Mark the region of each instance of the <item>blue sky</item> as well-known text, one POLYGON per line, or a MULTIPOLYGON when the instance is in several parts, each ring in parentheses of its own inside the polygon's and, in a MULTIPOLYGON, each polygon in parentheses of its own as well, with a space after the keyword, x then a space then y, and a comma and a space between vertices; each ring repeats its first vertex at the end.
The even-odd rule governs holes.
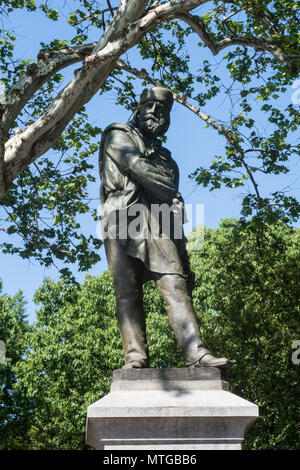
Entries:
MULTIPOLYGON (((215 130, 206 128, 205 123, 179 104, 174 102, 171 118, 171 125, 167 135, 168 139, 167 145, 179 166, 181 175, 180 182, 180 190, 186 202, 193 205, 204 204, 204 219, 205 225, 214 228, 220 223, 221 219, 230 217, 239 216, 241 199, 246 190, 231 190, 221 189, 210 193, 208 189, 197 186, 187 177, 200 165, 207 165, 217 155, 222 155, 225 143, 225 139, 219 136, 215 130)), ((40 46, 40 42, 48 42, 53 39, 68 39, 71 35, 71 28, 67 26, 65 22, 52 22, 39 13, 28 14, 20 9, 11 18, 9 27, 15 31, 17 38, 17 59, 24 59, 35 58, 40 46)), ((30 322, 35 320, 35 306, 32 300, 33 293, 42 284, 44 277, 49 277, 56 281, 59 277, 57 268, 46 269, 34 261, 23 260, 16 256, 0 254, 0 276, 3 281, 3 291, 11 295, 21 288, 28 303, 27 310, 30 322)), ((112 122, 118 122, 127 121, 129 114, 124 108, 114 105, 115 98, 112 92, 102 96, 96 95, 87 106, 90 121, 103 129, 112 122)), ((271 191, 293 184, 293 194, 299 197, 299 180, 297 181, 299 172, 296 164, 292 162, 291 173, 287 176, 262 178, 260 182, 262 190, 271 191)), ((230 102, 223 96, 213 102, 213 108, 201 110, 219 118, 227 115, 230 110, 230 102)), ((191 42, 187 45, 195 56, 195 67, 201 67, 202 62, 209 54, 203 49, 196 48, 191 42)), ((102 260, 88 272, 92 275, 98 275, 107 268, 104 251, 102 248, 100 252, 102 260)), ((96 224, 89 219, 84 218, 84 233, 96 233, 96 224)), ((91 198, 97 198, 99 190, 99 178, 96 184, 90 184, 89 193, 91 198)), ((134 51, 129 54, 133 66, 138 68, 141 64, 134 51)), ((293 90, 292 87, 282 98, 282 105, 290 103, 293 90)), ((74 266, 74 273, 80 282, 84 279, 86 273, 77 273, 74 266)), ((95 29, 88 41, 98 40, 98 33, 95 29)), ((73 69, 71 68, 65 75, 64 85, 67 84, 73 69)), ((224 68, 224 82, 229 84, 230 80, 224 68)), ((95 172, 97 172, 97 155, 94 156, 95 172)), ((98 201, 90 203, 97 207, 98 201)), ((55 1, 50 3, 54 6, 59 3, 55 1)), ((256 119, 261 120, 262 116, 258 114, 256 119)), ((217 57, 216 62, 220 62, 221 57, 217 57)), ((75 2, 69 1, 69 5, 75 2)), ((137 82, 137 88, 141 85, 137 82)))

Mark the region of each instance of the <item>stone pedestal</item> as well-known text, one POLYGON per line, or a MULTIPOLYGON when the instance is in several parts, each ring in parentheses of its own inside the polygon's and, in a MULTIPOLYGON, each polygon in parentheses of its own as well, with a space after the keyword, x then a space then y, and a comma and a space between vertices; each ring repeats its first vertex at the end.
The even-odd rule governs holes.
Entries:
POLYGON ((258 417, 258 407, 251 403, 229 392, 228 386, 222 371, 216 368, 205 368, 191 369, 183 368, 179 369, 122 369, 114 371, 110 393, 88 407, 87 420, 86 443, 96 449, 113 450, 209 450, 240 449, 245 434, 258 417))

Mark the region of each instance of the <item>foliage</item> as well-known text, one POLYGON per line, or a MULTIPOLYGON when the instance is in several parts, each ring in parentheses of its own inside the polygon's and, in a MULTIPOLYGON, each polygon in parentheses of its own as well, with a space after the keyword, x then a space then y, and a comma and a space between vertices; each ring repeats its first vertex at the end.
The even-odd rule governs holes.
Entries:
POLYGON ((205 342, 215 353, 224 355, 235 361, 229 378, 231 391, 257 404, 260 410, 260 418, 247 435, 244 448, 255 449, 300 449, 299 399, 299 368, 291 362, 293 341, 299 337, 300 331, 299 290, 300 230, 293 230, 281 222, 267 225, 256 219, 248 223, 229 219, 224 221, 218 230, 206 230, 205 241, 200 251, 192 254, 192 266, 196 274, 196 288, 194 292, 194 300, 196 309, 201 312, 200 321, 205 342))
MULTIPOLYGON (((30 448, 37 449, 85 449, 85 423, 87 406, 100 398, 109 391, 113 369, 121 368, 123 361, 122 347, 115 316, 115 300, 110 276, 107 272, 98 278, 87 277, 82 286, 75 286, 63 281, 55 283, 47 279, 36 293, 35 300, 40 306, 37 315, 37 321, 32 330, 26 337, 30 350, 26 362, 17 367, 18 381, 18 389, 34 403, 34 411, 29 432, 30 448)), ((148 323, 148 330, 150 353, 153 365, 157 367, 169 367, 178 363, 180 355, 166 318, 162 313, 163 307, 158 295, 148 285, 145 294, 146 310, 151 313, 148 323)))
MULTIPOLYGON (((298 386, 299 366, 292 363, 292 342, 299 337, 299 243, 300 231, 292 229, 282 222, 266 225, 254 218, 248 224, 229 218, 217 230, 207 229, 204 243, 198 251, 191 252, 191 264, 195 274, 194 304, 205 344, 217 355, 226 355, 235 363, 228 378, 231 391, 257 404, 260 410, 260 417, 246 437, 244 449, 296 449, 300 448, 298 386)), ((32 449, 84 449, 86 407, 108 393, 113 370, 123 366, 122 346, 115 316, 115 301, 109 272, 105 272, 98 278, 87 277, 82 286, 75 286, 65 281, 53 282, 47 279, 36 293, 35 300, 39 305, 37 320, 25 337, 27 347, 26 358, 19 360, 13 370, 18 379, 14 393, 27 399, 23 412, 19 407, 20 421, 27 419, 22 442, 25 447, 32 449)), ((144 286, 144 297, 147 320, 147 333, 152 367, 183 367, 182 357, 165 313, 162 299, 151 281, 144 286)), ((17 434, 14 429, 18 420, 12 426, 12 433, 17 434)))
POLYGON ((80 288, 62 281, 56 284, 47 279, 35 295, 35 301, 42 306, 37 313, 37 322, 27 338, 31 351, 26 362, 18 368, 18 387, 35 402, 35 409, 29 433, 30 449, 74 449, 83 448, 86 410, 88 405, 108 392, 112 369, 119 367, 121 362, 120 342, 113 312, 113 298, 112 287, 107 274, 103 274, 100 280, 89 278, 80 288))
MULTIPOLYGON (((296 3, 289 0, 240 0, 229 2, 215 0, 207 2, 189 15, 183 15, 178 19, 163 21, 146 33, 126 59, 125 68, 117 64, 100 91, 100 95, 109 91, 115 94, 116 102, 130 110, 135 107, 137 100, 136 92, 140 85, 161 84, 171 89, 179 100, 200 118, 226 138, 224 154, 216 155, 209 167, 202 167, 200 161, 195 161, 195 170, 191 176, 197 183, 212 190, 223 187, 244 189, 241 214, 245 220, 257 214, 265 220, 281 218, 288 222, 296 220, 299 214, 299 202, 279 185, 270 195, 264 191, 264 182, 270 176, 280 176, 288 173, 299 150, 295 135, 299 122, 299 110, 296 103, 283 104, 299 69, 298 24, 296 3), (220 104, 222 102, 222 115, 212 118, 220 104), (201 42, 195 32, 201 29, 201 42), (137 71, 140 62, 144 67, 137 71), (214 58, 218 53, 219 61, 214 58)), ((94 215, 90 208, 89 183, 94 181, 96 163, 92 158, 98 149, 101 129, 90 124, 86 109, 82 108, 66 127, 54 148, 29 166, 14 182, 2 204, 2 230, 13 237, 1 244, 3 252, 16 253, 25 258, 33 257, 46 266, 60 259, 77 264, 80 270, 88 270, 99 258, 97 251, 102 242, 83 233, 80 221, 82 214, 94 215)), ((18 0, 5 0, 1 5, 3 16, 0 49, 1 82, 8 93, 22 75, 34 70, 33 60, 18 61, 14 51, 17 38, 6 20, 17 9, 25 9, 28 15, 39 12, 48 18, 52 25, 62 22, 73 32, 70 39, 59 37, 49 43, 41 43, 41 52, 50 51, 54 53, 64 48, 80 46, 88 41, 93 29, 100 35, 109 23, 119 3, 82 0, 67 3, 60 2, 58 8, 50 7, 46 1, 18 0)), ((13 124, 10 135, 21 132, 46 110, 62 87, 64 75, 56 72, 30 99, 13 124)), ((147 8, 155 7, 156 3, 150 0, 147 8)), ((68 275, 65 267, 61 274, 68 275)))
MULTIPOLYGON (((87 120, 88 116, 83 109, 65 130, 55 145, 55 151, 62 153, 57 163, 45 156, 24 171, 13 185, 3 201, 2 205, 7 226, 5 230, 10 235, 16 234, 22 237, 22 243, 18 244, 3 242, 1 246, 4 253, 12 253, 17 254, 24 258, 34 257, 42 265, 47 267, 55 263, 56 259, 63 260, 67 263, 77 263, 79 271, 86 271, 100 259, 98 252, 102 242, 92 235, 85 235, 82 231, 78 216, 89 212, 90 201, 87 188, 88 184, 95 181, 95 177, 92 172, 93 166, 90 161, 98 146, 93 139, 99 135, 101 130, 90 125, 87 120)), ((72 274, 69 268, 65 267, 59 270, 62 275, 72 278, 72 274)))
POLYGON ((196 48, 193 42, 195 38, 192 29, 177 21, 168 21, 144 36, 138 46, 141 57, 146 61, 148 73, 138 74, 127 66, 127 79, 120 85, 111 78, 111 88, 118 90, 118 102, 132 110, 135 105, 134 85, 130 72, 137 77, 143 77, 143 84, 160 84, 171 89, 180 102, 215 129, 226 138, 224 154, 215 156, 208 168, 201 166, 195 161, 196 170, 189 177, 211 191, 221 188, 243 189, 241 216, 245 219, 257 215, 266 220, 279 219, 294 221, 299 218, 300 206, 296 198, 289 194, 290 188, 279 188, 270 194, 264 192, 264 183, 269 177, 287 174, 297 158, 300 148, 294 133, 299 129, 300 117, 298 103, 288 98, 288 104, 283 104, 285 95, 289 93, 299 70, 299 49, 298 14, 292 1, 272 2, 268 0, 224 2, 214 1, 214 7, 206 5, 207 13, 198 16, 197 21, 208 36, 197 45, 201 48, 213 48, 212 43, 216 44, 234 38, 245 38, 245 43, 222 53, 221 59, 217 63, 203 50, 203 60, 195 60, 196 48), (249 47, 251 40, 271 37, 285 54, 298 54, 297 61, 283 64, 264 50, 249 47), (215 114, 215 106, 221 107, 223 115, 211 120, 210 114, 215 114), (208 107, 208 114, 202 112, 203 107, 208 107))
POLYGON ((27 426, 30 418, 29 403, 15 386, 17 378, 14 368, 18 362, 19 366, 23 361, 24 353, 26 349, 25 334, 29 331, 29 327, 25 318, 24 307, 24 300, 20 291, 13 297, 1 293, 1 282, 0 285, 0 339, 5 343, 6 351, 5 363, 0 363, 0 449, 15 449, 22 448, 26 442, 27 426))
MULTIPOLYGON (((92 235, 84 234, 79 216, 89 213, 90 217, 96 218, 96 214, 90 209, 91 201, 87 186, 95 181, 94 165, 91 159, 98 150, 101 131, 99 127, 91 125, 84 106, 66 127, 50 153, 44 155, 39 161, 32 164, 15 180, 6 196, 2 201, 1 230, 10 236, 8 241, 3 241, 0 246, 4 253, 18 254, 23 258, 34 258, 47 267, 59 260, 63 260, 70 264, 76 263, 79 271, 85 271, 101 259, 98 252, 102 242, 92 235)), ((52 101, 64 77, 62 74, 57 73, 46 82, 27 104, 15 122, 12 131, 17 133, 44 112, 52 101)), ((32 60, 17 63, 13 55, 16 38, 10 31, 3 29, 1 33, 0 55, 2 60, 0 66, 2 74, 1 83, 5 85, 5 91, 9 91, 26 70, 32 64, 32 60)), ((24 8, 33 12, 39 7, 50 20, 57 21, 59 13, 47 6, 47 2, 38 3, 31 1, 5 2, 6 8, 3 13, 9 14, 14 8, 24 8)), ((49 44, 41 43, 41 50, 59 50, 67 45, 67 41, 58 39, 49 44)), ((65 266, 59 270, 62 276, 73 277, 69 268, 65 266)))

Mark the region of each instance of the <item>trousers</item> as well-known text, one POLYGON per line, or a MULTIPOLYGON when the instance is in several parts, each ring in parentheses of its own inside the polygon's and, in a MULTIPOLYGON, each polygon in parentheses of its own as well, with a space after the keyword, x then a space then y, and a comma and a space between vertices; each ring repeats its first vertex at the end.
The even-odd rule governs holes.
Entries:
MULTIPOLYGON (((124 248, 114 239, 106 238, 104 242, 107 259, 115 291, 117 317, 123 346, 125 361, 125 366, 137 361, 144 367, 149 367, 149 357, 146 333, 145 315, 143 306, 142 271, 144 267, 142 261, 127 254, 124 248)), ((185 277, 179 274, 151 273, 151 277, 156 283, 157 288, 164 301, 168 318, 182 352, 185 364, 187 367, 199 361, 209 351, 204 347, 188 287, 185 277)))

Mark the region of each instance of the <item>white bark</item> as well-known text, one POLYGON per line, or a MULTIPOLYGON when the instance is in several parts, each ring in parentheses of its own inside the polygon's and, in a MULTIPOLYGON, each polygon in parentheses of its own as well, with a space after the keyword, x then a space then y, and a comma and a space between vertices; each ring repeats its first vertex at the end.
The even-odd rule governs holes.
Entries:
POLYGON ((5 134, 7 134, 17 116, 36 91, 56 73, 60 70, 66 67, 82 60, 87 56, 91 54, 97 43, 90 43, 81 46, 64 48, 58 51, 45 51, 40 53, 38 57, 38 61, 29 65, 25 73, 20 78, 16 84, 7 95, 3 104, 4 108, 3 121, 3 129, 5 134))
POLYGON ((148 2, 148 0, 140 0, 136 1, 128 0, 121 0, 119 7, 106 30, 98 43, 94 49, 94 53, 98 52, 107 45, 107 42, 112 40, 125 28, 126 32, 126 26, 140 18, 144 12, 148 2))
MULTIPOLYGON (((121 4, 127 22, 124 21, 119 9, 115 17, 116 24, 120 24, 120 29, 112 26, 104 33, 105 39, 99 41, 105 44, 99 52, 94 52, 84 60, 83 66, 79 72, 56 98, 52 104, 34 123, 30 125, 21 133, 7 141, 5 147, 5 171, 7 186, 34 160, 51 148, 67 124, 85 103, 99 90, 114 67, 119 56, 138 42, 143 34, 153 28, 157 23, 175 15, 181 11, 188 11, 209 0, 174 0, 161 4, 150 10, 140 19, 141 8, 123 9, 127 6, 137 3, 131 0, 124 0, 121 4), (129 23, 129 14, 132 14, 133 22, 129 23)), ((33 84, 29 83, 28 88, 33 84)))
MULTIPOLYGON (((119 57, 138 42, 143 35, 161 22, 171 18, 180 18, 189 24, 198 34, 214 54, 231 45, 242 44, 269 51, 279 60, 286 60, 279 49, 266 41, 255 38, 228 38, 216 43, 211 40, 201 20, 188 12, 211 0, 171 0, 166 2, 153 4, 152 8, 145 12, 147 0, 122 0, 118 9, 111 22, 98 42, 74 48, 66 48, 59 51, 41 52, 38 62, 29 66, 26 72, 8 95, 5 102, 0 105, 0 116, 2 144, 0 146, 0 201, 11 183, 27 166, 52 147, 66 126, 85 103, 89 101, 104 83, 111 72, 114 68, 119 57), (18 135, 8 139, 9 128, 27 102, 38 89, 55 73, 65 67, 78 61, 83 61, 83 65, 76 75, 41 116, 18 135), (6 138, 5 153, 3 149, 6 138)), ((210 118, 195 108, 201 118, 212 125, 210 118)))
POLYGON ((4 160, 4 147, 3 130, 2 132, 0 128, 0 201, 2 200, 6 193, 7 188, 6 187, 5 175, 4 160))

